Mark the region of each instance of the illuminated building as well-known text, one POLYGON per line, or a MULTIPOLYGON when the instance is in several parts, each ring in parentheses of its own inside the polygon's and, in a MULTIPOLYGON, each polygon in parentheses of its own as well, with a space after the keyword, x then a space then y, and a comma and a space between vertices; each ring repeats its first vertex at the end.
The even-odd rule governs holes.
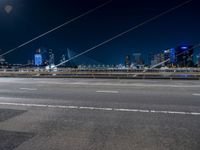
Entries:
POLYGON ((176 63, 178 67, 192 67, 194 66, 193 59, 193 52, 194 54, 193 46, 181 46, 177 47, 175 51, 176 59, 176 63))
POLYGON ((174 60, 176 59, 175 54, 175 49, 173 48, 168 49, 164 50, 164 60, 167 62, 165 62, 165 66, 171 67, 175 65, 176 61, 174 60), (165 60, 170 60, 168 61, 165 60))
POLYGON ((161 61, 162 63, 165 59, 164 58, 164 54, 162 53, 157 53, 159 54, 154 54, 153 59, 151 64, 152 66, 160 63, 161 61))
POLYGON ((42 60, 42 56, 41 51, 42 50, 38 49, 37 48, 36 53, 34 56, 34 62, 35 66, 41 66, 43 62, 42 60))
MULTIPOLYGON (((48 55, 47 49, 43 47, 41 48, 36 49, 36 52, 34 56, 35 65, 36 65, 36 61, 41 61, 41 64, 37 64, 37 67, 39 65, 40 66, 44 66, 42 65, 46 66, 47 65, 49 60, 48 59, 49 56, 48 55), (38 60, 41 59, 43 60, 38 60)), ((29 61, 28 64, 31 64, 31 61, 29 61)))
POLYGON ((36 54, 34 55, 35 61, 35 66, 41 66, 42 64, 42 55, 40 54, 36 54))

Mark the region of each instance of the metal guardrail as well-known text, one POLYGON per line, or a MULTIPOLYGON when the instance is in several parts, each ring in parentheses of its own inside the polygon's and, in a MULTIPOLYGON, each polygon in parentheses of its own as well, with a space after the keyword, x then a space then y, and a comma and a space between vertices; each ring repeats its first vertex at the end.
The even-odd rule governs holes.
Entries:
POLYGON ((153 69, 144 71, 143 69, 83 69, 63 68, 58 68, 55 72, 55 70, 50 72, 50 71, 40 68, 22 68, 18 69, 8 69, 0 70, 0 77, 40 77, 40 78, 44 77, 65 78, 107 78, 128 79, 193 79, 200 80, 200 68, 174 69, 168 69, 164 70, 158 69, 153 69))
MULTIPOLYGON (((98 69, 94 68, 58 68, 51 71, 54 72, 110 72, 116 72, 131 73, 131 72, 135 73, 139 73, 158 72, 190 72, 190 73, 192 72, 196 73, 200 72, 200 68, 179 68, 161 69, 128 69, 130 68, 125 69, 109 68, 102 68, 98 69)), ((14 69, 0 69, 0 72, 25 72, 29 73, 30 72, 50 72, 50 70, 46 70, 45 68, 16 68, 18 69, 12 68, 14 69)))

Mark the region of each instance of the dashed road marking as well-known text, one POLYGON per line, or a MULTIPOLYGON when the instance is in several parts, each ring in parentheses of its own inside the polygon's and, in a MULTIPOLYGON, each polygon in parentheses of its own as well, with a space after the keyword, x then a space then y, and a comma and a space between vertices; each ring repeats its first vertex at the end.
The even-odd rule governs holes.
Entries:
POLYGON ((118 91, 111 91, 103 90, 99 90, 95 92, 100 93, 111 93, 116 94, 120 92, 118 91))
POLYGON ((20 88, 20 90, 24 90, 35 91, 38 89, 34 88, 20 88))
POLYGON ((200 116, 200 112, 189 112, 173 111, 169 111, 155 110, 139 109, 132 109, 116 108, 111 108, 95 107, 78 106, 73 106, 57 105, 40 104, 34 104, 18 103, 12 103, 0 102, 0 105, 18 106, 31 107, 36 107, 51 108, 68 109, 86 110, 91 110, 104 111, 108 111, 125 112, 134 112, 145 113, 149 113, 166 114, 183 115, 187 115, 200 116))
POLYGON ((177 88, 200 88, 200 85, 190 84, 179 83, 175 84, 161 84, 154 82, 156 83, 142 83, 144 82, 138 83, 120 83, 118 82, 114 83, 94 82, 96 83, 88 82, 80 82, 76 81, 72 82, 69 80, 61 80, 61 82, 55 81, 51 81, 47 80, 45 81, 37 80, 31 81, 19 80, 8 80, 2 79, 4 80, 0 80, 1 83, 11 83, 26 84, 41 84, 46 85, 50 84, 57 85, 76 85, 99 86, 115 86, 122 87, 126 86, 131 87, 161 87, 166 88, 164 87, 177 88))
POLYGON ((200 96, 200 93, 194 93, 191 95, 196 96, 200 96))

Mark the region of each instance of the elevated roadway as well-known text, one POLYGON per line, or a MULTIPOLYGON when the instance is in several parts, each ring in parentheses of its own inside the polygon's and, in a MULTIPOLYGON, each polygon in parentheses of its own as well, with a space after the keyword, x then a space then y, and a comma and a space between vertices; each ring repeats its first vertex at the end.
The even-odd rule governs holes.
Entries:
POLYGON ((142 150, 146 149, 151 150, 159 150, 186 149, 199 150, 200 146, 200 81, 182 80, 140 80, 98 79, 54 79, 44 78, 40 79, 36 78, 0 78, 0 149, 31 150, 39 149, 42 150, 62 150, 71 149, 82 150, 86 149, 105 150, 134 150, 132 149, 142 150))

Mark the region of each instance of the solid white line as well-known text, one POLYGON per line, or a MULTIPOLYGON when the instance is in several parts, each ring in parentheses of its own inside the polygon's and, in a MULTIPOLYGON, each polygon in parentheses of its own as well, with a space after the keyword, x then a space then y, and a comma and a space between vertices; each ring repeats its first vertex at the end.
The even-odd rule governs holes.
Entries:
POLYGON ((34 107, 43 107, 52 108, 56 108, 71 109, 77 109, 80 107, 76 106, 71 106, 57 105, 50 105, 46 104, 48 105, 44 104, 32 104, 18 103, 12 103, 0 102, 0 105, 4 105, 19 106, 34 107))
POLYGON ((20 88, 20 90, 24 90, 35 91, 38 89, 34 88, 20 88))
POLYGON ((173 111, 165 111, 153 110, 137 109, 132 109, 116 108, 110 108, 94 107, 77 106, 70 106, 58 105, 54 105, 38 104, 32 104, 18 103, 14 103, 0 102, 0 105, 18 106, 33 107, 37 107, 52 108, 69 109, 86 110, 94 110, 105 111, 109 111, 126 112, 132 112, 147 113, 151 113, 166 114, 170 114, 185 115, 189 115, 200 116, 200 112, 189 112, 173 111))
POLYGON ((103 90, 99 90, 95 92, 100 93, 112 93, 115 94, 120 92, 118 91, 109 91, 103 90))
POLYGON ((200 96, 200 93, 194 93, 191 95, 196 96, 200 96))

